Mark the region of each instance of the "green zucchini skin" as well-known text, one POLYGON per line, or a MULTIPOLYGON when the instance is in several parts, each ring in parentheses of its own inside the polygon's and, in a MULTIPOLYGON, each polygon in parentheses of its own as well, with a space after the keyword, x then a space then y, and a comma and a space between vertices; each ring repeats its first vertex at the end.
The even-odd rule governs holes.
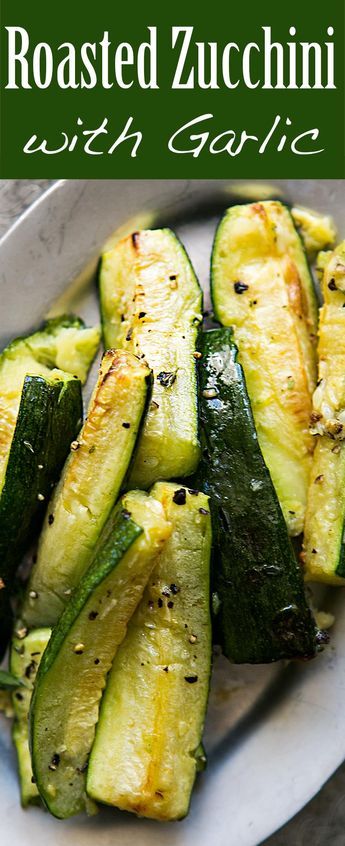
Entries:
POLYGON ((51 635, 51 630, 47 628, 32 630, 25 638, 13 637, 10 654, 10 665, 11 671, 19 680, 21 686, 13 692, 12 699, 14 714, 14 719, 12 731, 12 738, 16 750, 22 807, 26 808, 28 805, 40 803, 39 794, 32 777, 32 771, 28 732, 28 718, 33 687, 42 655, 51 635))
POLYGON ((224 654, 235 663, 266 663, 282 659, 314 657, 317 646, 317 632, 314 620, 305 598, 302 573, 296 561, 280 506, 271 479, 260 450, 242 369, 237 360, 237 351, 230 329, 216 329, 204 333, 200 340, 201 357, 199 372, 203 453, 199 473, 199 484, 211 498, 215 537, 214 580, 220 603, 218 622, 224 654))
POLYGON ((39 376, 25 376, 16 424, 10 448, 3 485, 0 496, 0 576, 4 585, 0 593, 0 651, 3 655, 9 637, 12 618, 10 600, 15 572, 22 555, 40 524, 52 486, 56 483, 69 450, 71 441, 76 437, 82 418, 82 407, 81 384, 79 380, 66 376, 65 381, 49 380, 39 376))
POLYGON ((171 530, 161 505, 140 492, 133 492, 122 499, 104 530, 92 563, 66 607, 54 629, 38 670, 30 711, 30 740, 33 772, 41 798, 53 815, 59 818, 66 818, 91 807, 86 793, 86 772, 89 755, 93 741, 102 691, 117 648, 125 636, 127 623, 140 600, 154 564, 155 559, 171 530))

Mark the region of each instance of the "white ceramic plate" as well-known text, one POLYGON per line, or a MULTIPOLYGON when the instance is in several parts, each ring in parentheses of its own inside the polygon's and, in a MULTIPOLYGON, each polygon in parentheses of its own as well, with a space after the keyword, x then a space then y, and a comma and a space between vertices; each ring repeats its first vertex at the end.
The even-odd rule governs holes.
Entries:
MULTIPOLYGON (((96 819, 82 817, 60 823, 37 808, 24 812, 20 808, 14 755, 11 746, 9 727, 3 717, 0 722, 0 787, 1 803, 0 846, 135 846, 222 846, 255 846, 290 819, 314 795, 345 758, 345 632, 344 593, 335 590, 326 595, 327 608, 337 615, 331 646, 309 665, 254 667, 232 667, 222 659, 216 659, 205 740, 209 761, 208 769, 198 781, 188 819, 174 824, 161 824, 145 821, 105 808, 96 819)), ((207 288, 211 245, 217 219, 225 207, 238 197, 256 199, 274 195, 333 215, 341 236, 345 237, 345 201, 343 180, 255 182, 217 180, 177 181, 60 181, 26 212, 0 243, 0 343, 2 347, 9 339, 34 327, 48 311, 74 310, 89 321, 98 320, 97 301, 93 283, 98 256, 105 241, 119 226, 132 229, 140 226, 168 224, 177 230, 189 252, 203 287, 207 288)))

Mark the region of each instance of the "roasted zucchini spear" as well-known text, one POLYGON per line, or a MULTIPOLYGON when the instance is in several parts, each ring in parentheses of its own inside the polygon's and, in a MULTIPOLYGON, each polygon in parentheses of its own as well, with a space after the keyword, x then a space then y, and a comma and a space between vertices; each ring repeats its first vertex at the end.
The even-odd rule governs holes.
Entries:
POLYGON ((208 498, 203 494, 169 483, 162 482, 155 485, 151 493, 163 506, 168 520, 172 523, 172 534, 162 550, 136 613, 130 623, 126 637, 116 655, 102 702, 101 710, 88 770, 87 791, 94 799, 140 815, 160 820, 179 819, 187 814, 194 780, 202 758, 201 742, 207 702, 211 665, 211 632, 209 602, 209 569, 211 538, 211 525, 208 498))
POLYGON ((319 341, 319 381, 313 397, 312 430, 317 436, 310 480, 305 526, 303 558, 308 579, 336 584, 344 584, 345 574, 345 375, 345 241, 332 252, 322 255, 323 274, 322 287, 324 302, 320 314, 319 341))
POLYGON ((23 638, 17 635, 13 639, 11 648, 10 665, 11 672, 20 680, 21 684, 12 694, 14 713, 14 720, 12 734, 13 741, 16 749, 20 787, 21 803, 24 808, 31 804, 39 803, 39 794, 33 778, 29 745, 28 726, 28 719, 32 692, 39 664, 50 637, 51 630, 47 628, 33 631, 23 638))
POLYGON ((270 473, 291 535, 297 535, 303 530, 313 443, 309 430, 312 394, 316 379, 316 359, 317 307, 312 280, 300 238, 295 229, 289 212, 281 203, 269 201, 229 208, 222 220, 216 234, 212 259, 212 295, 215 317, 224 325, 233 327, 235 341, 239 350, 239 359, 243 367, 261 450, 270 473))
POLYGON ((42 518, 52 486, 57 480, 72 441, 76 437, 82 417, 81 381, 59 371, 52 371, 52 377, 29 376, 25 378, 14 428, 8 425, 3 443, 8 442, 7 451, 3 450, 0 460, 0 571, 1 579, 0 602, 0 653, 4 652, 10 632, 11 620, 10 600, 16 569, 42 518))
POLYGON ((140 441, 129 481, 129 486, 147 488, 158 479, 187 476, 194 472, 199 458, 196 379, 194 354, 198 327, 201 320, 202 293, 189 260, 180 242, 169 229, 140 231, 119 242, 114 249, 103 256, 100 273, 100 290, 103 330, 105 346, 124 347, 147 361, 154 374, 153 396, 140 441))
POLYGON ((147 365, 128 352, 109 350, 103 357, 99 377, 92 396, 86 419, 77 441, 72 444, 72 449, 61 478, 48 507, 39 545, 36 564, 33 569, 22 613, 25 623, 30 626, 51 626, 55 624, 72 592, 90 564, 95 544, 118 497, 136 442, 141 422, 151 390, 151 374, 147 365))
POLYGON ((203 451, 198 481, 209 496, 213 511, 215 548, 214 573, 216 599, 219 604, 218 622, 223 653, 236 663, 264 663, 286 658, 311 658, 316 652, 318 636, 314 620, 305 598, 302 571, 296 560, 276 493, 260 449, 242 369, 237 360, 237 351, 230 329, 218 329, 204 333, 200 341, 202 356, 199 363, 202 440, 203 451))
POLYGON ((92 563, 55 627, 39 667, 31 705, 31 745, 33 772, 40 795, 50 811, 59 818, 65 818, 84 810, 88 804, 85 788, 88 759, 94 737, 102 691, 116 651, 125 635, 128 622, 141 598, 158 553, 170 533, 170 526, 165 517, 162 505, 146 494, 136 492, 125 495, 106 526, 92 563))
POLYGON ((63 317, 47 322, 42 329, 30 336, 13 341, 0 355, 0 594, 0 653, 4 653, 10 630, 11 620, 10 597, 16 568, 25 549, 31 540, 45 508, 52 487, 56 482, 69 449, 70 442, 75 438, 82 421, 81 385, 78 377, 84 381, 99 342, 99 330, 85 328, 83 322, 76 318, 63 317))

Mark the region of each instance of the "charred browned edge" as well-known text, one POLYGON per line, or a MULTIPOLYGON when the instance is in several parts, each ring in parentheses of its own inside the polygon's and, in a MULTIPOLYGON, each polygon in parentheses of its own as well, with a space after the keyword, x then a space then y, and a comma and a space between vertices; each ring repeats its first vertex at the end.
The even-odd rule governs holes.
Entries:
POLYGON ((106 358, 112 358, 112 364, 104 375, 101 382, 97 393, 107 380, 116 370, 118 365, 122 365, 120 364, 123 363, 127 365, 130 363, 124 350, 117 350, 111 349, 104 353, 102 361, 106 358))
POLYGON ((132 234, 131 236, 132 244, 135 250, 139 251, 140 241, 140 233, 141 232, 137 231, 133 233, 132 234))
POLYGON ((265 224, 267 221, 267 215, 266 210, 262 204, 260 203, 254 203, 253 205, 252 203, 252 208, 253 212, 261 217, 265 224))

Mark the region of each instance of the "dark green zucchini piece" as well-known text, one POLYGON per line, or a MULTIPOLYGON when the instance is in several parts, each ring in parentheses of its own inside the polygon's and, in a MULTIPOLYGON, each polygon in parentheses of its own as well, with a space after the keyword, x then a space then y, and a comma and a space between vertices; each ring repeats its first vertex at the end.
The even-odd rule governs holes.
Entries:
POLYGON ((200 746, 207 703, 211 666, 211 634, 209 588, 209 572, 211 541, 211 523, 208 498, 202 493, 192 492, 171 483, 162 482, 155 485, 150 494, 163 505, 168 520, 172 522, 172 533, 158 559, 141 602, 129 626, 127 634, 115 658, 103 699, 88 770, 87 791, 94 799, 146 817, 162 820, 180 819, 187 814, 193 785, 201 757, 206 760, 200 746))
POLYGON ((20 685, 13 693, 12 698, 14 713, 14 719, 12 733, 12 738, 16 749, 20 787, 21 803, 24 808, 31 804, 36 804, 39 800, 39 794, 33 779, 28 733, 28 718, 33 687, 41 658, 49 640, 51 633, 51 629, 38 629, 31 632, 24 638, 14 637, 12 642, 10 660, 11 672, 19 679, 20 685))
POLYGON ((77 441, 72 444, 72 449, 59 483, 49 504, 39 544, 36 563, 32 572, 22 613, 26 625, 33 626, 51 626, 55 624, 71 594, 90 564, 96 542, 117 499, 134 450, 141 422, 150 397, 152 377, 147 365, 128 352, 109 350, 103 357, 98 380, 91 398, 87 416, 77 441))
POLYGON ((232 327, 245 377, 261 449, 277 493, 290 534, 297 535, 303 531, 310 470, 314 444, 309 428, 313 392, 316 382, 316 347, 318 308, 311 275, 300 238, 295 228, 289 211, 279 202, 270 201, 232 207, 226 212, 216 233, 212 258, 212 297, 215 317, 221 324, 232 327))
POLYGON ((253 419, 242 369, 237 360, 237 351, 230 329, 218 329, 204 333, 201 340, 200 391, 203 455, 199 473, 202 488, 210 497, 214 512, 215 558, 214 567, 215 589, 220 600, 219 623, 224 654, 234 662, 265 663, 284 658, 312 658, 317 648, 316 625, 305 598, 302 571, 296 561, 276 494, 261 452, 253 419))
POLYGON ((15 676, 10 672, 5 670, 0 670, 0 691, 11 691, 16 690, 20 687, 21 683, 20 679, 15 676))
POLYGON ((82 417, 81 381, 59 371, 51 371, 51 377, 25 376, 18 413, 7 456, 3 454, 0 466, 0 575, 1 579, 0 602, 0 650, 3 654, 10 633, 11 619, 10 599, 15 573, 23 553, 30 542, 41 521, 52 487, 57 481, 72 440, 76 437, 82 417))
POLYGON ((187 254, 174 234, 168 230, 146 230, 134 233, 117 244, 113 250, 104 254, 102 258, 99 283, 105 347, 124 347, 147 361, 154 374, 153 396, 138 447, 129 482, 130 487, 147 488, 158 479, 187 476, 195 471, 199 456, 196 377, 194 356, 197 332, 202 310, 202 293, 187 254))
POLYGON ((31 706, 31 747, 33 771, 40 795, 52 814, 60 818, 66 818, 89 807, 85 790, 87 765, 94 737, 102 691, 117 648, 125 636, 127 624, 141 598, 158 553, 170 533, 171 527, 165 518, 162 506, 154 499, 140 492, 134 492, 124 496, 104 531, 93 561, 54 629, 38 670, 31 706))

